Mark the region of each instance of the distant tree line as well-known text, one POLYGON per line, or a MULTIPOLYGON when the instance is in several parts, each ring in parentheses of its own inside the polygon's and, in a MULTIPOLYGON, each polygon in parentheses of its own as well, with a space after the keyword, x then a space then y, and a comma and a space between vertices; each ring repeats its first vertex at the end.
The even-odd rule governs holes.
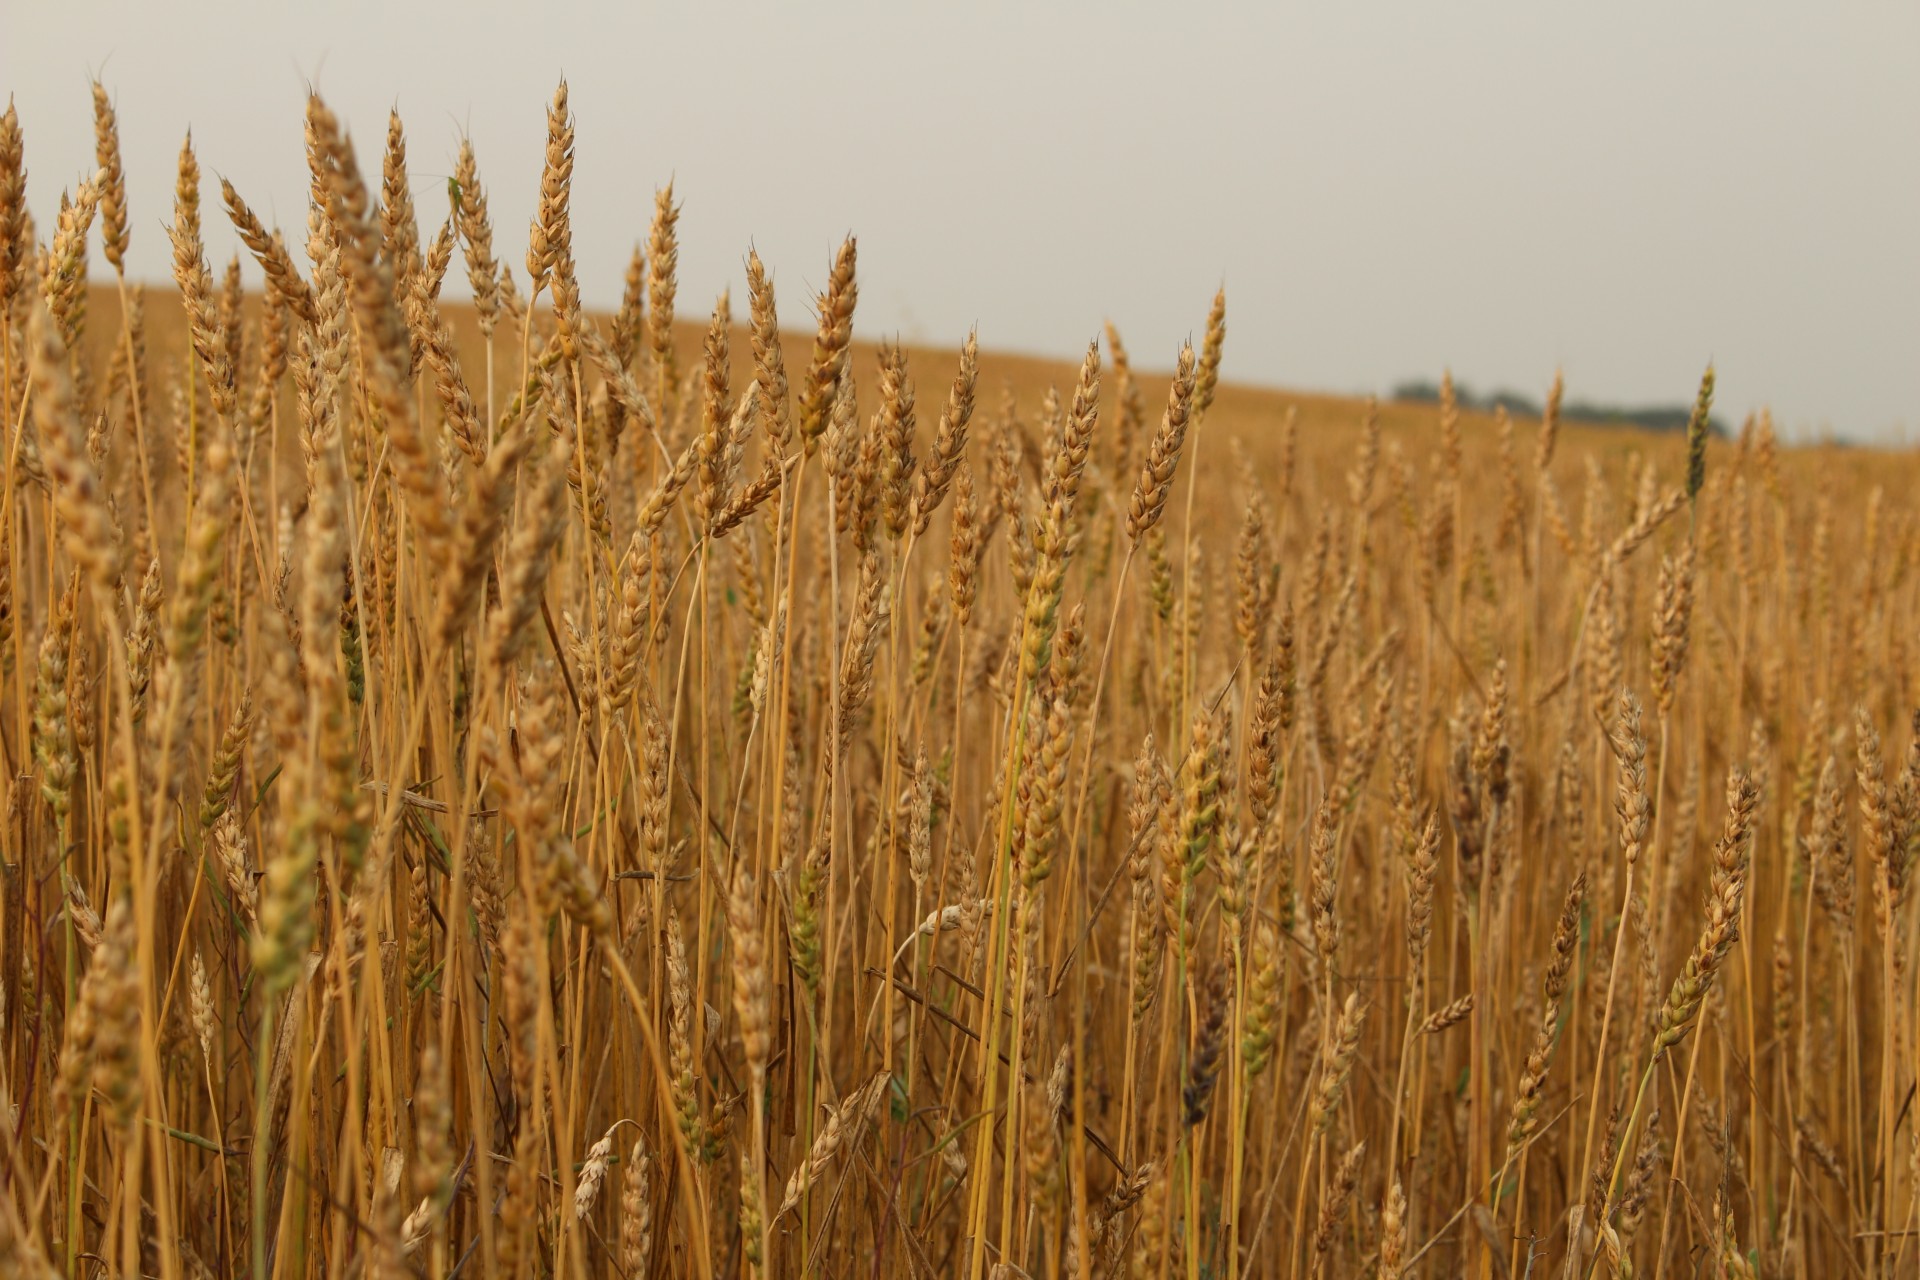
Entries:
MULTIPOLYGON (((1580 423, 1634 426, 1657 431, 1684 432, 1691 413, 1691 403, 1684 401, 1669 405, 1629 406, 1570 399, 1562 404, 1561 420, 1580 423)), ((1502 408, 1515 417, 1539 417, 1544 409, 1541 400, 1505 389, 1482 394, 1457 381, 1454 385, 1456 400, 1463 409, 1492 413, 1502 408)), ((1437 403, 1440 398, 1439 384, 1427 378, 1404 380, 1393 387, 1391 395, 1395 401, 1437 403)), ((1717 437, 1729 435, 1725 422, 1717 416, 1709 416, 1709 428, 1717 437)))

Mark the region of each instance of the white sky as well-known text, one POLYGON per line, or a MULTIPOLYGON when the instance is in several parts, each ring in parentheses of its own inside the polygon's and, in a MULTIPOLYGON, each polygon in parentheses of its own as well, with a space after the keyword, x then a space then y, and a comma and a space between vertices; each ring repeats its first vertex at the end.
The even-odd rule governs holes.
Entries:
POLYGON ((1111 316, 1141 364, 1166 365, 1223 279, 1229 295, 1228 377, 1339 391, 1378 390, 1447 365, 1474 388, 1541 392, 1559 364, 1574 398, 1683 402, 1711 357, 1727 417, 1770 404, 1786 431, 1900 441, 1920 426, 1911 380, 1920 333, 1920 12, 1915 3, 1484 3, 957 5, 814 3, 790 5, 608 5, 181 3, 7 3, 0 17, 0 84, 23 118, 34 215, 48 228, 60 192, 93 166, 87 76, 97 70, 118 100, 131 192, 134 272, 164 281, 174 155, 189 124, 206 174, 210 250, 222 260, 235 244, 218 214, 217 173, 290 230, 304 222, 301 105, 309 77, 354 129, 363 159, 376 165, 388 105, 403 112, 422 217, 438 218, 460 130, 474 137, 503 259, 517 262, 537 183, 545 101, 564 72, 577 118, 576 247, 589 303, 615 303, 630 244, 645 233, 652 189, 672 175, 682 199, 681 309, 698 315, 727 284, 740 296, 749 242, 768 260, 793 325, 845 230, 861 237, 860 330, 955 346, 977 321, 983 345, 1072 356, 1111 316))

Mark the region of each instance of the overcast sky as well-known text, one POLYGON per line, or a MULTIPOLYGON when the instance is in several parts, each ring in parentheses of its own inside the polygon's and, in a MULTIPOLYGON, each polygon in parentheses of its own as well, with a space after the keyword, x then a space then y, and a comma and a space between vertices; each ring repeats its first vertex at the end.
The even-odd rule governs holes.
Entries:
POLYGON ((1770 404, 1785 431, 1892 441, 1920 434, 1913 374, 1920 333, 1920 4, 1433 3, 988 5, 850 4, 541 6, 458 3, 298 4, 8 3, 0 25, 0 89, 13 95, 25 129, 30 201, 44 233, 65 187, 93 166, 87 76, 97 71, 118 100, 131 193, 134 271, 164 281, 174 155, 189 125, 206 175, 210 250, 221 260, 236 244, 217 212, 217 174, 290 230, 303 225, 302 95, 311 80, 354 129, 364 161, 378 155, 388 106, 403 112, 422 217, 438 218, 461 131, 474 138, 504 260, 518 262, 537 184, 545 102, 564 73, 577 119, 576 250, 589 303, 614 304, 630 245, 646 231, 652 189, 672 176, 682 200, 681 307, 703 313, 724 285, 740 292, 750 242, 772 268, 792 325, 844 231, 860 237, 860 331, 956 346, 974 322, 985 346, 1071 355, 1111 316, 1141 364, 1167 365, 1222 280, 1229 293, 1228 377, 1314 389, 1373 392, 1447 366, 1472 386, 1539 393, 1561 365, 1573 398, 1685 401, 1711 358, 1728 417, 1770 404))

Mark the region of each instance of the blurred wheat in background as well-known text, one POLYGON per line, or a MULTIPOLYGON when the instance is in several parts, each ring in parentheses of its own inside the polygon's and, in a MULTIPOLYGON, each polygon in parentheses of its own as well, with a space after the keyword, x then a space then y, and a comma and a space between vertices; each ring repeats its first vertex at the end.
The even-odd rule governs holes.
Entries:
POLYGON ((661 190, 614 315, 583 312, 570 224, 574 124, 560 86, 524 258, 490 222, 482 169, 464 146, 443 209, 416 209, 397 115, 374 159, 310 98, 305 225, 270 229, 226 181, 214 208, 189 138, 168 223, 177 296, 128 283, 124 251, 163 211, 128 210, 111 96, 95 86, 98 155, 49 228, 26 216, 23 135, 11 108, 0 126, 0 323, 8 480, 0 513, 0 741, 8 777, 0 898, 0 1253, 11 1276, 1184 1276, 1911 1276, 1920 1271, 1920 1131, 1912 1110, 1919 987, 1906 886, 1920 839, 1920 741, 1912 724, 1916 524, 1911 457, 1781 448, 1767 418, 1714 437, 1709 369, 1682 437, 1561 425, 1557 379, 1536 422, 1464 411, 1447 382, 1434 405, 1376 405, 1244 390, 1223 381, 1227 299, 1194 300, 1197 343, 1137 371, 1112 324, 1077 367, 857 340, 857 247, 842 243, 804 297, 749 251, 744 293, 680 319, 674 191, 661 190), (228 217, 253 261, 210 264, 202 226, 228 217), (447 273, 463 272, 472 303, 441 303, 447 273), (88 280, 94 236, 117 279, 88 280))

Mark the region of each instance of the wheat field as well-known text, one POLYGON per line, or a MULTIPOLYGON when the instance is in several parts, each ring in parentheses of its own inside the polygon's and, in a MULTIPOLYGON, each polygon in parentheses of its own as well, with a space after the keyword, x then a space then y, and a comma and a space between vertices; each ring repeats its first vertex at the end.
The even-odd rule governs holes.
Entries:
POLYGON ((574 129, 563 84, 548 108, 544 172, 488 177, 465 145, 444 207, 416 208, 397 115, 373 159, 318 96, 307 103, 308 218, 274 231, 185 146, 172 210, 128 210, 111 94, 95 85, 96 156, 31 157, 12 109, 0 124, 0 324, 8 480, 0 510, 0 744, 8 774, 0 886, 0 1256, 15 1276, 830 1277, 1887 1277, 1920 1275, 1920 1128, 1913 1113, 1920 986, 1906 886, 1920 839, 1915 466, 1909 455, 1784 446, 1766 418, 1711 436, 1709 369, 1685 437, 1560 424, 1558 379, 1538 422, 1233 386, 1226 295, 1195 299, 1193 346, 1135 355, 1097 314, 1078 366, 990 354, 991 328, 912 352, 860 329, 856 241, 784 269, 801 294, 749 251, 737 299, 678 297, 675 192, 642 211, 617 313, 583 310, 568 213, 574 129), (37 229, 24 204, 27 162, 93 171, 37 229), (485 182, 539 182, 528 246, 489 220, 485 182), (146 288, 124 275, 129 235, 169 235, 175 282, 146 288), (215 269, 204 230, 224 217, 250 252, 215 269))

